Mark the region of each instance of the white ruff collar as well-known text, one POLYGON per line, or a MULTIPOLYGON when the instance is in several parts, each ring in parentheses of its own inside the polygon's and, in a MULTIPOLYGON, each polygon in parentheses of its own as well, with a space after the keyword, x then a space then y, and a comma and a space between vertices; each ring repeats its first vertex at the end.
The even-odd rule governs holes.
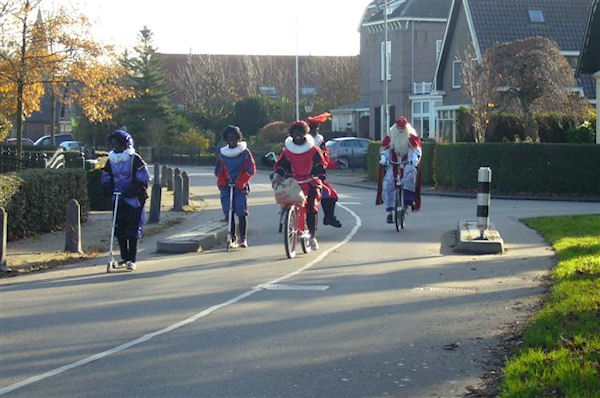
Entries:
POLYGON ((134 149, 135 148, 130 147, 123 151, 118 153, 113 152, 115 151, 110 151, 108 154, 109 159, 111 163, 120 163, 128 161, 130 156, 135 154, 136 153, 134 149))
POLYGON ((227 145, 221 148, 220 151, 221 154, 226 157, 236 157, 247 149, 247 142, 241 140, 235 148, 231 148, 227 145))
POLYGON ((315 146, 319 147, 323 144, 324 138, 321 134, 318 134, 314 137, 315 141, 315 146))
POLYGON ((298 145, 294 143, 292 137, 287 137, 284 143, 286 149, 295 154, 301 154, 306 152, 312 148, 315 144, 314 138, 310 134, 306 134, 306 141, 303 145, 298 145))

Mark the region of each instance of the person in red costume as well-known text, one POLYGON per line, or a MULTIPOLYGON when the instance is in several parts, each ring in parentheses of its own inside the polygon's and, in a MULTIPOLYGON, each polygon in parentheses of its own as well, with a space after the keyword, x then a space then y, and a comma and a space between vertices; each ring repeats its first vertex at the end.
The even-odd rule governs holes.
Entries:
MULTIPOLYGON (((330 225, 336 228, 340 228, 342 225, 335 215, 335 206, 338 199, 337 191, 333 188, 329 182, 323 181, 322 198, 321 204, 323 209, 324 214, 323 225, 330 225)), ((326 147, 324 137, 319 132, 320 124, 326 121, 330 117, 330 113, 326 112, 313 117, 308 116, 305 120, 310 128, 309 134, 312 135, 315 141, 315 145, 321 149, 325 162, 325 168, 328 169, 331 161, 329 151, 326 147)))
POLYGON ((318 243, 316 237, 316 218, 322 193, 322 182, 325 178, 325 162, 321 150, 314 145, 314 139, 309 133, 309 126, 302 120, 291 123, 288 132, 289 136, 285 141, 283 150, 274 166, 275 173, 273 177, 273 183, 280 182, 289 177, 293 177, 298 183, 307 199, 305 203, 306 209, 306 222, 310 235, 309 244, 312 250, 318 250, 318 243))
POLYGON ((403 184, 405 205, 410 204, 414 212, 420 210, 421 200, 420 194, 421 188, 421 174, 420 161, 422 153, 420 140, 416 133, 415 129, 411 126, 406 117, 401 116, 388 131, 382 143, 382 148, 380 154, 380 164, 376 205, 384 204, 387 214, 386 223, 393 223, 392 213, 394 208, 394 202, 396 181, 400 179, 403 184))

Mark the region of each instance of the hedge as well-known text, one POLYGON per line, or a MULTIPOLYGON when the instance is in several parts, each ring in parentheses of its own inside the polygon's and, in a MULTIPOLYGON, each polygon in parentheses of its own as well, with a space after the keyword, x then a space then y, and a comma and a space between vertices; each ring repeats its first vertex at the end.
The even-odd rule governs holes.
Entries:
POLYGON ((477 169, 486 166, 492 168, 492 192, 519 194, 579 195, 600 195, 600 146, 585 144, 534 144, 512 143, 489 143, 483 144, 464 143, 460 144, 437 144, 434 151, 433 174, 437 187, 474 190, 477 186, 477 169))
POLYGON ((13 240, 56 230, 63 226, 66 220, 66 203, 71 199, 76 199, 81 207, 82 220, 86 220, 89 208, 86 177, 80 169, 33 169, 16 172, 7 173, 0 175, 0 205, 6 210, 8 217, 7 231, 9 240, 13 240))

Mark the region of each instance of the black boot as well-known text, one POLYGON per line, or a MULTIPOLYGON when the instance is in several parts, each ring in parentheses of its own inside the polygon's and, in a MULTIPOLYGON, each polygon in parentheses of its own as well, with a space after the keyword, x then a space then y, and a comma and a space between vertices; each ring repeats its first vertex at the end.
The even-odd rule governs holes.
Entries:
POLYGON ((324 225, 330 225, 336 228, 340 228, 342 225, 340 221, 336 218, 334 214, 336 201, 333 199, 325 199, 322 201, 322 205, 325 215, 323 221, 324 225))

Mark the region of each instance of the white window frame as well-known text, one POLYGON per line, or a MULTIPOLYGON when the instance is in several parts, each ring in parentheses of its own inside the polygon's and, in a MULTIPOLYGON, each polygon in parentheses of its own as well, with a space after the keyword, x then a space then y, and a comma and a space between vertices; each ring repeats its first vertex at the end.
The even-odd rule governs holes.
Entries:
POLYGON ((461 88, 462 84, 461 85, 462 79, 462 74, 461 65, 461 61, 457 60, 454 60, 452 66, 452 88, 456 89, 457 88, 461 88), (458 70, 458 74, 461 78, 461 82, 456 83, 456 78, 457 74, 456 73, 457 67, 459 68, 458 70))
POLYGON ((380 50, 380 63, 381 67, 380 80, 383 81, 386 73, 386 66, 387 68, 387 80, 390 81, 391 79, 391 41, 383 42, 382 40, 380 50), (386 63, 386 57, 385 52, 387 49, 387 66, 386 63))
POLYGON ((439 59, 441 55, 443 40, 436 40, 436 62, 439 62, 439 59))

